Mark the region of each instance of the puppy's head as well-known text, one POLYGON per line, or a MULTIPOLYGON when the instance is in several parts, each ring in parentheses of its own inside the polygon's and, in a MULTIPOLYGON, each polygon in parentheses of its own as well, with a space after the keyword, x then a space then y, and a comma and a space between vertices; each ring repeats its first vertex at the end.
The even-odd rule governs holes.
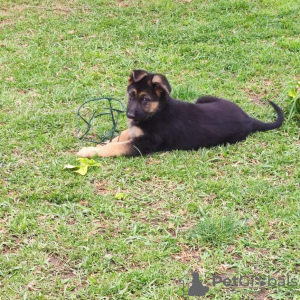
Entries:
POLYGON ((169 97, 171 92, 171 87, 168 81, 164 75, 159 74, 155 74, 149 73, 143 70, 133 70, 130 75, 128 84, 127 89, 128 100, 127 111, 127 116, 131 124, 137 124, 149 119, 159 112, 159 111, 169 97))

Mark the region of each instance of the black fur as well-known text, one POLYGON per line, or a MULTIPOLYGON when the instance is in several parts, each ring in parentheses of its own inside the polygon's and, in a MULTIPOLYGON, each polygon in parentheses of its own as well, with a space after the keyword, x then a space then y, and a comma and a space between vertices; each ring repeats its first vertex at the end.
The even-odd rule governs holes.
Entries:
POLYGON ((200 98, 194 103, 189 103, 174 99, 170 96, 171 88, 167 80, 163 75, 157 74, 152 74, 142 70, 138 70, 132 72, 127 90, 129 95, 127 111, 127 115, 130 121, 130 128, 137 127, 142 130, 143 135, 131 138, 135 149, 132 155, 145 154, 157 151, 166 151, 178 149, 183 150, 196 150, 202 147, 208 147, 230 143, 235 143, 246 139, 249 134, 258 131, 265 131, 277 128, 281 126, 284 118, 282 111, 275 103, 269 101, 277 113, 277 120, 272 123, 264 123, 249 116, 239 107, 235 104, 226 100, 210 96, 205 96, 200 98), (152 101, 158 109, 149 112, 152 101), (139 77, 138 81, 134 81, 134 72, 138 72, 139 77))

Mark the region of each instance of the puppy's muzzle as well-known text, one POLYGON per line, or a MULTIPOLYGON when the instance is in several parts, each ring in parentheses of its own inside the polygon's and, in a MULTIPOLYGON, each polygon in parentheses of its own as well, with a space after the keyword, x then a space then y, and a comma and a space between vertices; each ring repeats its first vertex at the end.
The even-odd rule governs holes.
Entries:
POLYGON ((127 118, 130 120, 135 120, 136 116, 135 114, 131 112, 127 112, 127 118))

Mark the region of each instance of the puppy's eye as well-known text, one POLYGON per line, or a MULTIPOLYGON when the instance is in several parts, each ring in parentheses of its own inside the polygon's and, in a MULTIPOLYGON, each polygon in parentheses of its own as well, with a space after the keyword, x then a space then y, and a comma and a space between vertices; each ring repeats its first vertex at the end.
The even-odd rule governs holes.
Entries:
POLYGON ((134 100, 135 98, 135 94, 133 92, 129 94, 129 100, 134 100))
POLYGON ((143 97, 142 99, 142 103, 145 104, 149 102, 151 100, 149 98, 143 97))

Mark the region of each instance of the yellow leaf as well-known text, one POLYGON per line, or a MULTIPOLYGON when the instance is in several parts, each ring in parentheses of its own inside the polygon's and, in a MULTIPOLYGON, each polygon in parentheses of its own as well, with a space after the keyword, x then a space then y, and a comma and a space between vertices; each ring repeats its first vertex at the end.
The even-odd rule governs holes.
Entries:
POLYGON ((77 170, 73 172, 75 172, 80 173, 78 174, 85 175, 87 173, 88 167, 89 166, 85 165, 83 166, 79 166, 81 167, 77 170))

